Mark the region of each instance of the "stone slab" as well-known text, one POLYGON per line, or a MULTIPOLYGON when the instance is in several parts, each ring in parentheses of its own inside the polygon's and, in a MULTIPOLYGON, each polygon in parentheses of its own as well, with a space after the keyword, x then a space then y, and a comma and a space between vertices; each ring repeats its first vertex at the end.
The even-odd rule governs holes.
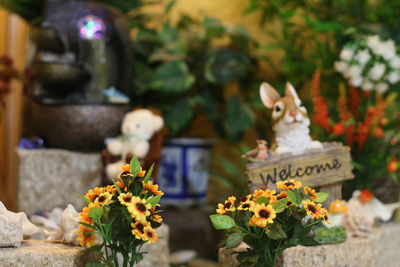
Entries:
MULTIPOLYGON (((76 267, 85 266, 86 263, 95 260, 97 255, 96 252, 87 252, 84 247, 67 245, 43 240, 27 240, 22 242, 21 246, 17 248, 0 248, 0 267, 18 266, 19 267, 44 266, 65 267, 76 267)), ((169 231, 169 227, 165 224, 163 224, 156 230, 159 237, 158 243, 152 244, 145 244, 142 249, 143 252, 148 252, 144 254, 144 259, 134 267, 169 267, 169 247, 168 243, 169 231)), ((122 267, 122 260, 120 260, 121 265, 122 267)))
MULTIPOLYGON (((308 247, 302 246, 298 246, 285 250, 277 262, 277 267, 290 267, 294 266, 299 267, 322 266, 327 267, 348 267, 353 266, 374 267, 378 266, 391 267, 400 267, 400 261, 398 260, 400 248, 400 223, 388 223, 376 226, 370 234, 365 238, 357 237, 350 238, 344 243, 308 247)), ((245 243, 234 249, 219 249, 219 266, 227 266, 234 267, 239 266, 236 257, 233 253, 245 249, 245 243)))
POLYGON ((100 153, 83 153, 57 149, 37 149, 33 150, 18 150, 19 163, 18 176, 18 209, 27 213, 28 217, 38 210, 51 210, 57 207, 64 209, 68 204, 72 204, 77 210, 81 209, 85 203, 78 197, 78 194, 84 195, 89 189, 100 184, 101 180, 102 165, 100 153))

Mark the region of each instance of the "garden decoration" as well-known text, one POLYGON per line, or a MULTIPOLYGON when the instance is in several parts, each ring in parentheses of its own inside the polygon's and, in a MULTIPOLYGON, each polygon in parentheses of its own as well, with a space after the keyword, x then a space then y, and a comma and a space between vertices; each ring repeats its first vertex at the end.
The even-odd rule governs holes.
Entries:
POLYGON ((348 209, 344 201, 340 200, 335 200, 329 205, 328 210, 330 218, 330 224, 327 224, 324 226, 329 227, 340 226, 343 220, 344 215, 348 212, 348 209))
POLYGON ((322 144, 318 141, 312 141, 309 132, 310 121, 307 115, 307 111, 298 96, 296 91, 292 85, 288 82, 286 84, 284 97, 280 97, 279 93, 270 85, 264 82, 260 87, 260 97, 263 103, 267 108, 272 109, 272 127, 275 133, 276 148, 272 150, 279 154, 291 153, 295 155, 301 154, 308 150, 315 149, 322 149, 322 144))
POLYGON ((254 149, 250 151, 249 151, 242 155, 242 158, 245 158, 251 161, 263 160, 267 158, 268 156, 268 152, 267 141, 263 140, 256 140, 257 144, 257 147, 254 149))
POLYGON ((150 147, 150 140, 156 132, 160 131, 164 125, 163 117, 153 114, 150 110, 144 109, 138 109, 133 111, 126 113, 122 122, 121 127, 122 136, 112 139, 110 138, 106 140, 107 150, 114 156, 119 156, 122 158, 116 162, 108 164, 106 167, 106 172, 107 176, 110 180, 117 176, 122 166, 130 160, 129 156, 134 155, 140 159, 145 157, 149 153, 150 147))
POLYGON ((268 158, 260 161, 255 161, 247 163, 247 172, 250 182, 256 187, 275 187, 277 182, 293 179, 297 179, 307 186, 318 186, 322 190, 329 193, 330 198, 328 202, 341 198, 341 181, 353 178, 351 160, 349 148, 344 146, 339 143, 325 143, 323 144, 318 141, 312 141, 309 132, 310 120, 307 115, 307 111, 301 102, 293 86, 289 83, 286 84, 285 92, 285 96, 281 98, 274 88, 267 83, 263 83, 260 87, 260 96, 262 101, 267 108, 273 109, 272 114, 272 127, 275 132, 275 139, 272 144, 268 158))
POLYGON ((152 166, 147 172, 142 169, 137 158, 134 156, 129 164, 124 165, 121 173, 116 181, 113 180, 114 184, 101 188, 97 187, 88 191, 88 193, 83 197, 88 204, 79 215, 80 221, 80 225, 78 231, 78 240, 81 245, 103 253, 100 261, 108 266, 120 266, 117 255, 122 254, 123 259, 122 266, 132 266, 143 258, 143 254, 140 250, 143 244, 147 242, 152 243, 157 242, 158 238, 155 228, 160 227, 162 219, 159 213, 160 206, 158 203, 164 192, 158 191, 158 185, 154 184, 150 177, 152 170, 152 166), (97 236, 102 237, 98 239, 97 236))
POLYGON ((235 197, 230 197, 223 203, 218 204, 217 214, 210 215, 213 226, 217 229, 227 230, 227 237, 223 243, 226 248, 232 248, 236 247, 243 242, 248 245, 247 251, 238 252, 237 259, 241 266, 269 267, 273 267, 280 254, 287 248, 295 246, 299 244, 304 245, 319 245, 310 234, 312 227, 328 220, 328 212, 319 204, 327 199, 327 193, 317 193, 311 188, 306 186, 302 187, 302 183, 294 180, 283 182, 278 182, 277 187, 279 191, 267 189, 265 190, 257 190, 252 194, 247 195, 243 197, 237 203, 235 197))

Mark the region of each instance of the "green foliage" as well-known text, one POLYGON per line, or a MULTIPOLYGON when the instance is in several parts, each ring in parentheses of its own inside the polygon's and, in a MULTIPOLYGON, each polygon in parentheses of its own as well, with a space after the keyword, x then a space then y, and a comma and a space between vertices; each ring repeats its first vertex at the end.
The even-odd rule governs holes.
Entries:
POLYGON ((320 243, 323 244, 327 244, 338 243, 346 241, 347 237, 346 229, 342 227, 338 226, 335 226, 331 228, 328 228, 324 226, 318 226, 313 229, 314 231, 314 239, 320 243))
POLYGON ((215 229, 229 229, 236 225, 235 224, 235 223, 231 217, 224 215, 216 214, 214 214, 209 216, 213 225, 215 229))

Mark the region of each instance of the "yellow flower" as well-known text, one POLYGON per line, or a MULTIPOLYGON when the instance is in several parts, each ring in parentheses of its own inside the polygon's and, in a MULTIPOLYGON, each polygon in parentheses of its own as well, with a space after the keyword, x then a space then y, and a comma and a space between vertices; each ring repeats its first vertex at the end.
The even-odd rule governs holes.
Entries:
POLYGON ((142 183, 144 187, 146 190, 143 192, 146 193, 148 189, 149 190, 155 195, 161 195, 161 196, 165 194, 163 192, 158 190, 158 184, 153 184, 153 181, 149 181, 146 183, 143 181, 142 183))
POLYGON ((254 202, 252 201, 251 200, 252 195, 251 194, 247 194, 249 195, 246 195, 242 197, 241 197, 239 206, 236 208, 239 210, 249 210, 249 209, 254 202))
POLYGON ((227 199, 224 204, 219 203, 218 205, 218 209, 216 211, 217 213, 222 215, 228 212, 229 211, 233 211, 235 210, 234 203, 236 199, 236 198, 232 196, 227 199))
POLYGON ((150 227, 145 227, 144 230, 144 234, 142 239, 149 242, 150 243, 156 243, 158 241, 158 237, 154 229, 150 227))
POLYGON ((150 216, 150 220, 155 221, 153 222, 161 223, 163 221, 162 217, 158 214, 154 214, 150 216))
POLYGON ((107 192, 113 195, 116 195, 118 192, 115 186, 116 185, 107 185, 106 189, 106 193, 107 192))
POLYGON ((84 207, 81 213, 79 213, 79 218, 80 222, 86 223, 89 224, 93 224, 93 220, 88 216, 89 212, 92 207, 96 207, 98 206, 93 203, 90 203, 88 207, 84 207))
POLYGON ((134 202, 132 202, 133 195, 130 193, 123 193, 118 196, 118 201, 119 199, 120 203, 126 206, 130 205, 134 202))
POLYGON ((277 183, 277 187, 278 189, 287 190, 291 190, 300 188, 302 184, 300 181, 296 182, 295 183, 294 179, 289 180, 291 181, 279 182, 277 183))
POLYGON ((131 223, 132 229, 133 227, 132 233, 135 237, 139 239, 143 239, 144 235, 144 228, 146 227, 150 227, 150 223, 146 221, 145 222, 141 222, 137 221, 135 223, 131 223))
POLYGON ((121 168, 121 172, 120 176, 119 174, 117 178, 121 178, 121 176, 133 176, 131 172, 131 169, 130 164, 126 164, 122 166, 121 168))
POLYGON ((272 207, 272 205, 267 205, 266 207, 264 203, 260 204, 255 204, 252 208, 251 206, 251 211, 255 213, 254 214, 251 218, 248 225, 252 226, 254 225, 258 227, 266 227, 268 223, 269 224, 273 224, 273 220, 276 216, 275 210, 272 207))
POLYGON ((111 194, 107 192, 104 192, 100 194, 96 199, 94 203, 100 206, 107 205, 109 202, 110 204, 111 198, 112 200, 112 196, 111 194))
POLYGON ((159 207, 160 209, 160 204, 157 204, 151 208, 150 211, 152 214, 155 213, 159 213, 160 212, 159 207))
POLYGON ((97 236, 96 238, 95 230, 88 228, 82 225, 80 225, 78 230, 77 231, 77 239, 79 242, 81 246, 85 246, 89 248, 94 245, 96 244, 97 236))
POLYGON ((93 188, 95 189, 90 189, 85 196, 90 202, 94 202, 97 197, 103 192, 103 188, 97 187, 93 188))
POLYGON ((313 201, 319 200, 318 199, 318 198, 316 194, 315 190, 314 190, 311 188, 306 186, 305 185, 304 190, 305 195, 310 195, 309 199, 313 201))
POLYGON ((321 210, 322 209, 321 204, 316 204, 313 202, 307 199, 307 200, 302 201, 302 204, 305 209, 309 215, 313 218, 318 219, 322 217, 321 210))
POLYGON ((323 218, 323 219, 326 223, 330 224, 329 219, 329 214, 327 210, 323 208, 321 210, 321 218, 323 218))
POLYGON ((134 219, 135 217, 136 221, 146 222, 146 217, 150 215, 150 213, 149 209, 151 208, 151 204, 146 204, 146 200, 138 197, 132 197, 132 204, 131 204, 127 206, 128 210, 134 219))
POLYGON ((258 189, 260 190, 255 190, 254 195, 253 193, 254 201, 257 201, 258 198, 264 196, 262 197, 267 197, 269 200, 269 204, 274 204, 277 200, 276 195, 275 197, 276 192, 277 191, 273 190, 272 191, 268 189, 264 190, 258 189))

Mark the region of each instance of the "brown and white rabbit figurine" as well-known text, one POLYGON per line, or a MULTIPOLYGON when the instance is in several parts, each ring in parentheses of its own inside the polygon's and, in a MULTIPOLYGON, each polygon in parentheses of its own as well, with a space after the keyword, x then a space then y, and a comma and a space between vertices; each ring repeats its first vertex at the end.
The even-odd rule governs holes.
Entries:
POLYGON ((260 96, 262 101, 267 108, 272 109, 272 127, 275 132, 275 137, 276 145, 275 152, 279 154, 290 153, 295 155, 303 153, 310 149, 322 149, 322 144, 318 141, 312 141, 309 132, 310 119, 308 118, 306 109, 299 98, 295 89, 289 82, 286 83, 285 94, 282 98, 277 91, 268 83, 265 82, 260 85, 260 96))

